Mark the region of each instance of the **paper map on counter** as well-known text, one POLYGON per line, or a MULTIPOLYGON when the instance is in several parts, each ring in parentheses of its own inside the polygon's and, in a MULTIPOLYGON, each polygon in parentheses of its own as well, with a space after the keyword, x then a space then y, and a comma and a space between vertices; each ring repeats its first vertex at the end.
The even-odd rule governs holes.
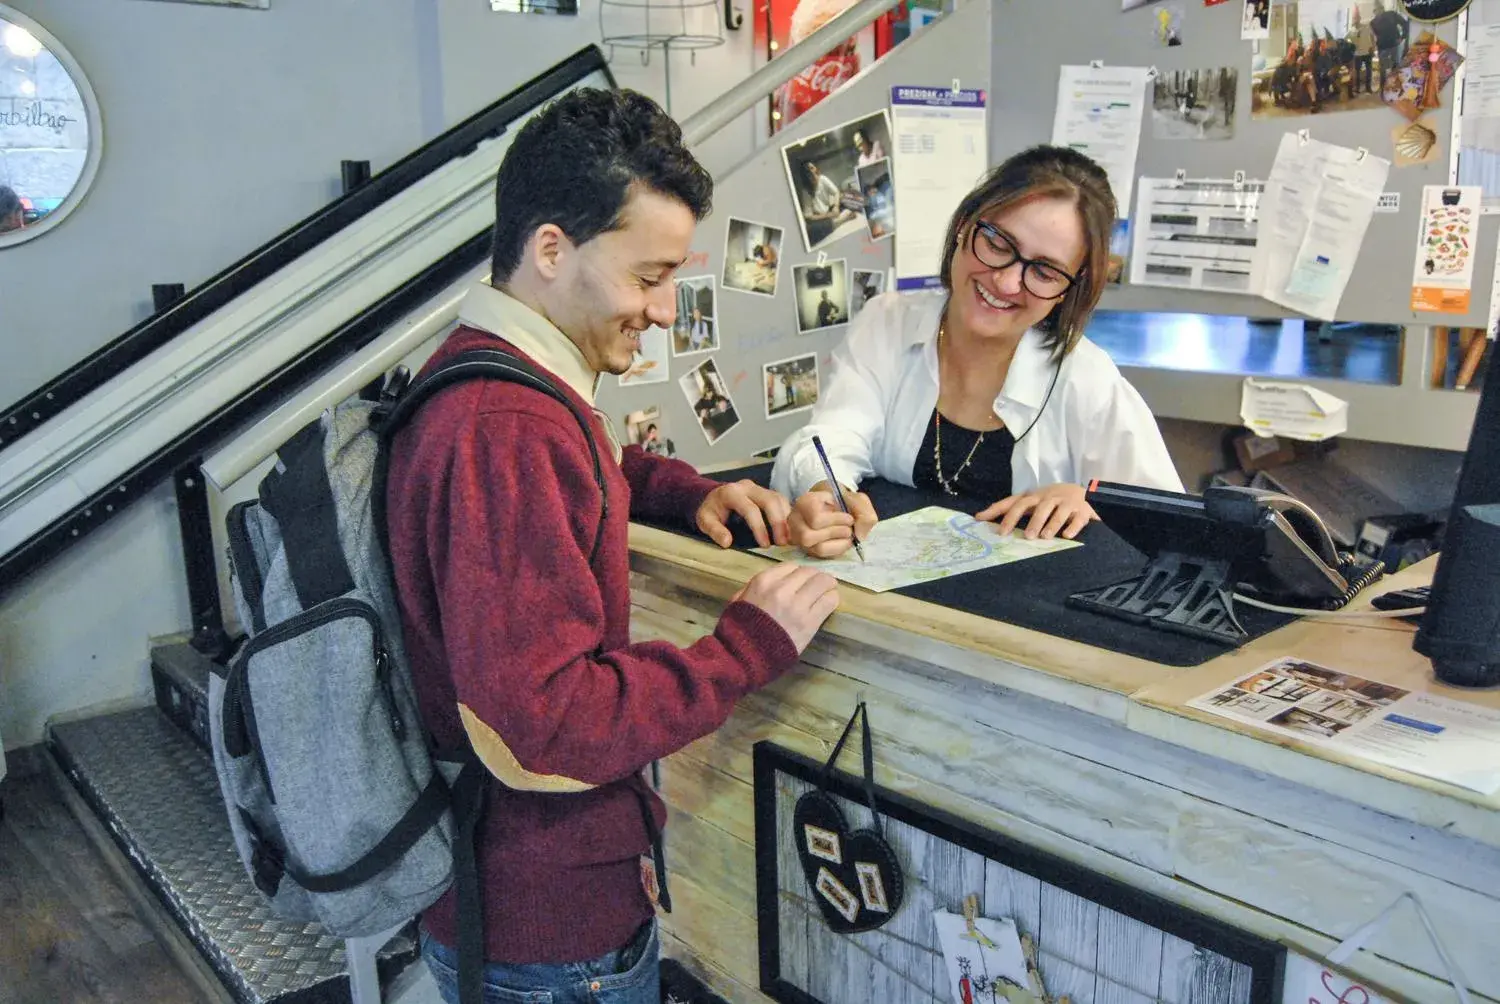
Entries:
POLYGON ((878 593, 1080 546, 1079 542, 1056 538, 1049 540, 1027 540, 1017 532, 1002 538, 993 523, 975 521, 972 515, 934 505, 879 522, 863 545, 866 561, 862 562, 852 549, 835 559, 811 558, 794 545, 754 549, 767 557, 818 567, 839 579, 878 593))
POLYGON ((1487 795, 1500 790, 1500 711, 1419 691, 1410 691, 1287 656, 1188 702, 1191 707, 1368 760, 1446 782, 1487 795))

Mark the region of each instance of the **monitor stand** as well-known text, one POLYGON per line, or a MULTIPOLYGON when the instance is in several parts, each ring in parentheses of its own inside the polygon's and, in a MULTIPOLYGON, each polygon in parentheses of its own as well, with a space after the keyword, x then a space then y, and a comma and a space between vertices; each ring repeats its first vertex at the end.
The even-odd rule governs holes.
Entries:
POLYGON ((1068 596, 1067 605, 1163 630, 1175 632, 1233 647, 1242 644, 1249 636, 1234 614, 1229 561, 1204 559, 1163 551, 1135 577, 1106 587, 1076 593, 1068 596))

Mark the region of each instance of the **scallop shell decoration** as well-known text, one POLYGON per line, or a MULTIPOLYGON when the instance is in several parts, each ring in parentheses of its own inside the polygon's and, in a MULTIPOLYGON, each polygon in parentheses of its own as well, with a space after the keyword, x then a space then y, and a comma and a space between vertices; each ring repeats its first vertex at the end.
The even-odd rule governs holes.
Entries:
POLYGON ((1426 126, 1418 123, 1412 123, 1399 134, 1396 143, 1396 150, 1399 155, 1414 161, 1420 161, 1426 158, 1437 142, 1436 132, 1426 126))

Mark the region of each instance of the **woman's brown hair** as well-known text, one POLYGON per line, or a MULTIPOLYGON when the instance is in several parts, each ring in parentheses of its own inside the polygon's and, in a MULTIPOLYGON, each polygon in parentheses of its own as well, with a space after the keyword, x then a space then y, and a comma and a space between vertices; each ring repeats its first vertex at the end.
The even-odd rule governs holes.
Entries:
POLYGON ((1107 278, 1111 237, 1116 217, 1116 202, 1103 169, 1087 156, 1069 148, 1041 144, 1018 153, 992 170, 965 198, 949 221, 940 275, 943 287, 952 292, 952 260, 974 221, 1035 198, 1065 198, 1077 208, 1085 237, 1085 257, 1075 281, 1049 314, 1037 326, 1044 334, 1044 346, 1059 360, 1068 354, 1081 338, 1085 324, 1102 295, 1107 278))

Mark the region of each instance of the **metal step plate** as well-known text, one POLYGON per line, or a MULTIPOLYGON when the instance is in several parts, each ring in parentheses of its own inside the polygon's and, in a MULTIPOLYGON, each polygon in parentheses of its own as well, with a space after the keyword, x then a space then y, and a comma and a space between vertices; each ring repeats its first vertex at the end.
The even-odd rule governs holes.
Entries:
MULTIPOLYGON (((328 935, 318 925, 287 922, 274 916, 237 858, 209 754, 152 707, 51 726, 47 742, 61 765, 152 889, 240 1004, 348 1004, 350 995, 342 940, 328 935)), ((417 958, 412 940, 398 937, 381 954, 382 977, 387 977, 417 958)))

